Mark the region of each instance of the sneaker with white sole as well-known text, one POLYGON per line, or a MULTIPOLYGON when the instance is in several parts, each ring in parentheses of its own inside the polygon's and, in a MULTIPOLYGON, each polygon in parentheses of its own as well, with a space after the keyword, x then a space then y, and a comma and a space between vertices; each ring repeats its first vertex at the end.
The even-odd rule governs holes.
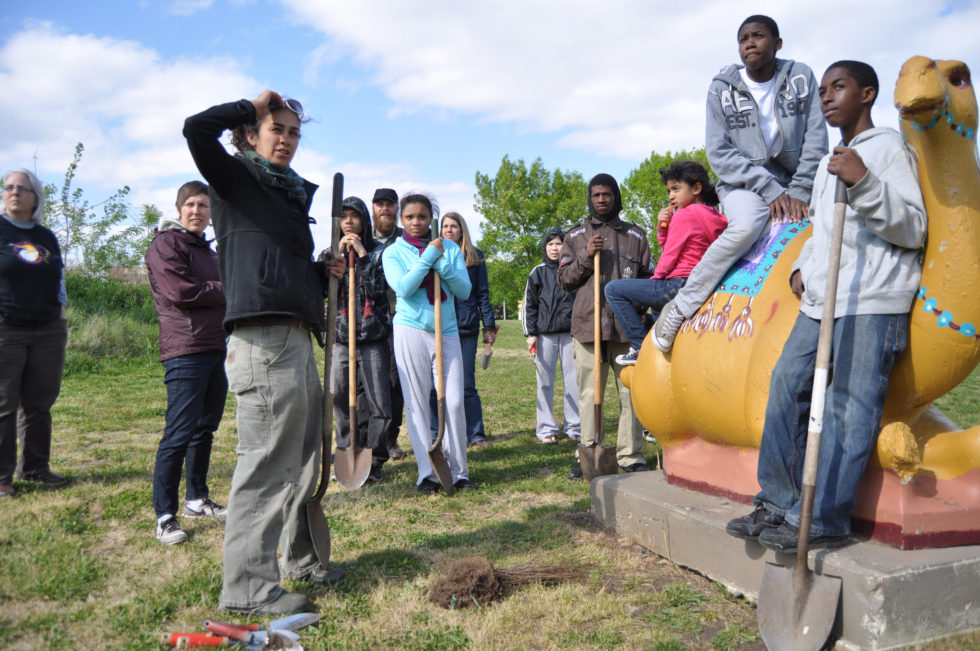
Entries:
POLYGON ((671 350, 674 340, 681 326, 685 322, 686 318, 676 306, 674 300, 670 300, 665 306, 655 324, 652 335, 652 339, 655 347, 660 351, 665 353, 671 350))
POLYGON ((219 519, 226 519, 227 512, 227 508, 215 502, 209 498, 205 498, 199 501, 186 502, 182 514, 187 517, 193 517, 197 518, 208 517, 219 519))
POLYGON ((639 352, 639 351, 631 346, 628 352, 617 356, 615 360, 616 363, 622 366, 631 366, 636 364, 639 352))
POLYGON ((156 536, 160 542, 169 545, 175 545, 185 542, 188 538, 187 534, 181 529, 176 518, 172 517, 157 525, 156 536))

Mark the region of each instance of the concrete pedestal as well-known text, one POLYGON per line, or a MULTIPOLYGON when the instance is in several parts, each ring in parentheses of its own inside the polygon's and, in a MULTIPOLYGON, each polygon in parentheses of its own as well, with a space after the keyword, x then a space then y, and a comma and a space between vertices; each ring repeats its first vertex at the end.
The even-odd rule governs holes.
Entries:
MULTIPOLYGON (((810 551, 810 567, 816 572, 842 578, 841 604, 834 631, 840 648, 890 649, 927 641, 980 628, 980 545, 903 551, 871 542, 859 542, 834 551, 820 550, 810 551)), ((594 517, 618 533, 679 565, 691 568, 756 602, 767 560, 791 567, 796 556, 777 554, 754 542, 738 540, 724 533, 725 523, 752 510, 744 504, 670 485, 661 471, 596 478, 591 485, 591 509, 594 517)))

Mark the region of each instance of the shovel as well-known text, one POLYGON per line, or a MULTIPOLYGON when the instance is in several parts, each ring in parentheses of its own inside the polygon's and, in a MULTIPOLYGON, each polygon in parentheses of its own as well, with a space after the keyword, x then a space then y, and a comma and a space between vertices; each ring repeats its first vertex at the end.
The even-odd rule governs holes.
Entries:
MULTIPOLYGON (((434 298, 433 302, 434 314, 436 370, 437 378, 436 386, 437 396, 438 434, 428 451, 431 465, 445 493, 451 496, 455 491, 451 470, 441 448, 445 432, 445 379, 443 369, 444 362, 443 355, 441 283, 439 273, 433 270, 434 280, 434 298)), ((436 221, 433 218, 433 233, 439 233, 436 221)))
POLYGON ((794 568, 767 563, 760 588, 757 615, 761 636, 769 649, 790 650, 820 650, 826 643, 836 618, 842 582, 840 578, 814 574, 808 567, 809 532, 812 519, 826 389, 832 343, 841 248, 846 204, 846 187, 839 178, 836 186, 834 224, 823 311, 819 334, 803 473, 803 489, 801 497, 801 515, 797 546, 796 564, 794 568))
MULTIPOLYGON (((328 568, 331 547, 329 526, 321 502, 326 490, 330 474, 330 451, 332 447, 332 439, 334 396, 330 388, 330 382, 332 363, 332 349, 336 339, 335 326, 337 315, 337 301, 338 285, 337 280, 331 273, 328 283, 328 299, 327 338, 324 357, 324 392, 322 426, 321 475, 318 489, 306 505, 312 543, 318 559, 325 570, 328 568)), ((334 176, 332 203, 331 250, 334 257, 338 254, 340 223, 342 212, 343 175, 337 172, 334 176)))
POLYGON ((593 372, 594 386, 594 442, 590 445, 578 445, 580 466, 584 477, 589 481, 598 476, 607 475, 614 475, 618 473, 618 465, 616 457, 616 448, 612 446, 604 446, 604 437, 601 376, 602 368, 601 353, 602 349, 601 334, 600 289, 600 251, 596 251, 594 258, 594 368, 593 372))
POLYGON ((357 372, 356 349, 356 300, 355 265, 356 253, 352 247, 348 255, 348 375, 349 443, 346 448, 336 448, 334 460, 335 470, 338 483, 345 488, 358 488, 364 485, 370 473, 372 461, 372 450, 357 445, 357 372))

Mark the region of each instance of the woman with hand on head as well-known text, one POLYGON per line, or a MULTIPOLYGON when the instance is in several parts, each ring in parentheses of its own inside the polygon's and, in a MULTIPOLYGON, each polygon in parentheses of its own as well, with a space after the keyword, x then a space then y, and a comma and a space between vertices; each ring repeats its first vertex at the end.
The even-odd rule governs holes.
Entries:
POLYGON ((210 203, 207 185, 199 181, 191 181, 181 186, 177 194, 177 219, 161 218, 157 232, 144 257, 159 321, 159 342, 167 392, 166 425, 157 451, 154 472, 153 503, 157 521, 156 536, 164 544, 180 544, 188 538, 176 519, 182 465, 186 462, 186 498, 182 516, 224 518, 227 509, 210 499, 207 480, 213 437, 223 414, 228 386, 224 368, 226 350, 224 328, 225 300, 219 275, 217 258, 203 234, 210 224, 210 203))
POLYGON ((60 486, 66 483, 66 478, 51 471, 49 466, 52 425, 50 411, 60 391, 67 342, 66 297, 61 251, 55 235, 40 223, 45 198, 42 185, 36 176, 26 169, 18 169, 5 174, 2 181, 2 207, 0 211, 0 499, 14 496, 13 480, 15 466, 19 477, 51 486, 60 486), (22 443, 22 459, 17 463, 18 433, 22 443))
POLYGON ((425 194, 409 194, 400 201, 403 234, 383 252, 383 264, 386 280, 397 296, 397 309, 393 320, 394 352, 404 399, 409 436, 418 465, 417 487, 420 494, 433 494, 440 487, 427 452, 431 444, 429 398, 435 383, 435 292, 440 292, 442 302, 441 319, 444 358, 446 426, 443 447, 457 490, 474 489, 468 476, 463 395, 463 364, 453 298, 464 299, 470 295, 471 285, 460 248, 454 241, 440 238, 430 240, 434 209, 433 202, 425 194), (434 271, 439 274, 440 284, 436 287, 434 271))
POLYGON ((185 120, 184 134, 197 167, 209 184, 212 215, 226 304, 224 328, 229 335, 225 367, 229 384, 237 399, 238 457, 230 492, 224 544, 224 575, 220 606, 228 611, 281 615, 313 608, 305 594, 286 592, 279 584, 281 570, 289 578, 322 583, 338 581, 343 571, 320 564, 312 541, 306 508, 316 486, 320 465, 323 394, 313 353, 311 335, 322 344, 325 327, 324 308, 328 272, 339 279, 344 273, 343 261, 327 256, 324 264, 314 262, 309 210, 316 187, 289 167, 299 145, 301 124, 307 120, 301 104, 267 89, 256 98, 215 106, 185 120), (237 154, 229 155, 218 138, 229 128, 237 154), (277 564, 277 546, 282 554, 277 564))

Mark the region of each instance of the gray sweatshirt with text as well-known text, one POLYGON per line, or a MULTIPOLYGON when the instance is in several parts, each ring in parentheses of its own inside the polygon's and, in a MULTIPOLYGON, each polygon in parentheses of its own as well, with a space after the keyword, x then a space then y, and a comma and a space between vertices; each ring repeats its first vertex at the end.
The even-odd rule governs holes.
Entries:
POLYGON ((759 117, 759 108, 738 71, 745 66, 738 64, 729 65, 713 78, 707 94, 705 147, 710 166, 720 179, 717 188, 721 200, 731 189, 743 189, 759 194, 766 203, 771 203, 784 192, 797 199, 809 204, 813 178, 820 160, 827 152, 827 133, 818 95, 818 84, 811 69, 803 63, 777 58, 775 75, 777 94, 775 110, 779 127, 779 151, 773 158, 768 156, 759 117))

